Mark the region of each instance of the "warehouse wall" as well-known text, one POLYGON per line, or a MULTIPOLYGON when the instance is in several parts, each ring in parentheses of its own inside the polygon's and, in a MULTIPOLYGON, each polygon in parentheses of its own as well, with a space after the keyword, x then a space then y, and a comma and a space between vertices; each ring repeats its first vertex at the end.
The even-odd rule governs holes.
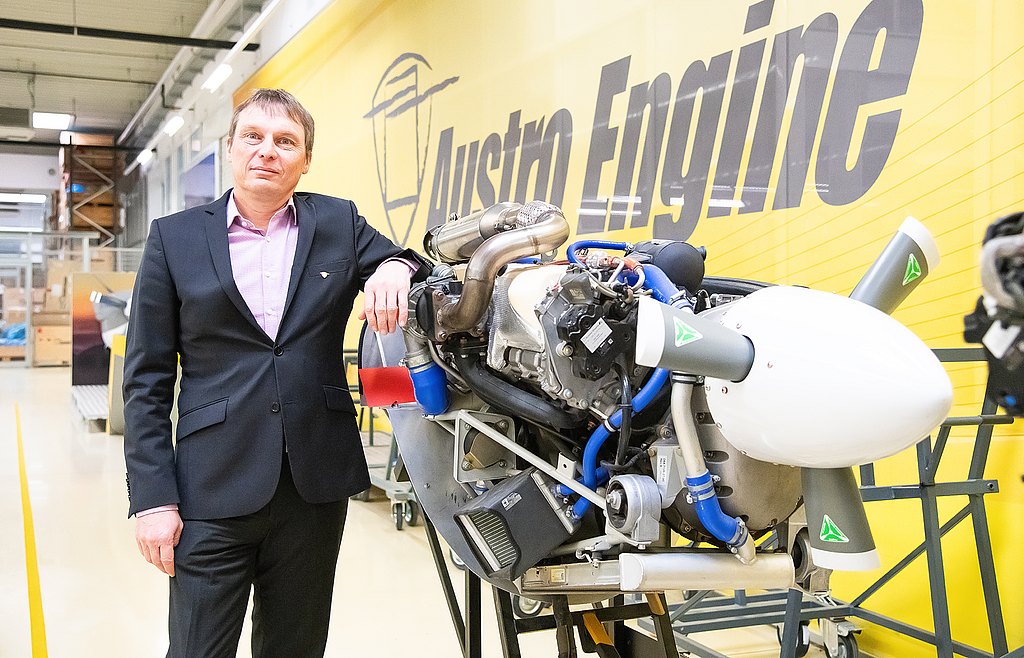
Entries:
MULTIPOLYGON (((454 211, 464 211, 507 199, 543 198, 564 207, 575 235, 634 241, 655 236, 708 245, 708 273, 803 285, 847 295, 906 215, 916 216, 935 234, 944 262, 895 315, 933 347, 962 347, 962 320, 979 293, 977 258, 985 226, 996 217, 1024 206, 1023 40, 1024 5, 1006 2, 922 3, 917 0, 852 0, 739 3, 621 3, 617 2, 419 3, 408 0, 348 2, 337 1, 236 92, 236 102, 256 86, 286 86, 304 102, 318 121, 315 154, 304 188, 353 198, 373 224, 402 244, 418 245, 424 230, 454 211)), ((987 499, 1010 646, 1024 642, 1024 567, 1021 563, 1024 443, 1018 425, 997 429, 986 476, 999 479, 1001 491, 987 499)), ((969 526, 952 531, 944 543, 955 639, 990 647, 973 538, 969 526)), ((883 561, 889 567, 922 540, 920 506, 907 501, 868 505, 883 561)), ((868 607, 924 628, 931 628, 926 571, 922 560, 871 599, 868 607)), ((954 415, 978 413, 985 380, 982 365, 950 365, 956 395, 954 415)), ((867 650, 890 656, 928 655, 924 646, 873 627, 861 640, 867 650)), ((949 442, 940 479, 965 478, 973 441, 962 431, 949 442)), ((877 464, 879 484, 917 482, 913 450, 877 464)), ((837 596, 851 598, 882 572, 833 577, 837 596)), ((966 502, 948 498, 939 503, 943 521, 966 502)))

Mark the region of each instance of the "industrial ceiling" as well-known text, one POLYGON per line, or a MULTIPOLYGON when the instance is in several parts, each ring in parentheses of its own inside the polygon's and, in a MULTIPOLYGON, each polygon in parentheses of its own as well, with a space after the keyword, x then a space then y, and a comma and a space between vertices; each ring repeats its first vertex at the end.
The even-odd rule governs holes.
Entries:
MULTIPOLYGON (((140 148, 147 142, 193 80, 219 52, 232 48, 232 40, 261 8, 261 0, 5 0, 0 6, 0 108, 15 109, 0 116, 15 117, 23 110, 74 115, 71 131, 112 135, 118 146, 140 148)), ((0 120, 0 144, 58 144, 60 130, 10 127, 17 120, 0 120)))

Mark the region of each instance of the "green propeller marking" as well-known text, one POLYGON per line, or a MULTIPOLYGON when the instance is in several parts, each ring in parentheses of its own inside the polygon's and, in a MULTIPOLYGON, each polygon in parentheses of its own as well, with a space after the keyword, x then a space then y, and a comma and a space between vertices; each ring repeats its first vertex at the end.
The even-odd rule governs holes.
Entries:
POLYGON ((703 338, 702 334, 679 319, 673 317, 675 330, 675 346, 680 347, 703 338))
POLYGON ((919 263, 912 252, 909 257, 903 281, 904 286, 917 279, 923 274, 919 263))
POLYGON ((825 542, 840 543, 848 543, 849 539, 840 529, 830 517, 824 514, 820 534, 820 539, 825 542))

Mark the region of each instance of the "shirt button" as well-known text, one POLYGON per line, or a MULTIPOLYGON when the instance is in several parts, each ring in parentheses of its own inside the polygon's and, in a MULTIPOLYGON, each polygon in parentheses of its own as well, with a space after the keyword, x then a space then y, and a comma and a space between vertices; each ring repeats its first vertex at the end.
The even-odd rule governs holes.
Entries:
POLYGON ((282 356, 284 352, 283 348, 279 346, 274 348, 274 354, 277 356, 282 356))
POLYGON ((280 404, 276 402, 271 405, 271 411, 274 413, 278 413, 280 410, 280 404))

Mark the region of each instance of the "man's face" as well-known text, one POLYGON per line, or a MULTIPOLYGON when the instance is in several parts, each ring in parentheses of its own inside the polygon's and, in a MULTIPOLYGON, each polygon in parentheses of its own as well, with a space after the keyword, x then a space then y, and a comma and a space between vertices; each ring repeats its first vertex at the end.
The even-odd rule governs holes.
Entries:
POLYGON ((250 106, 239 115, 237 125, 229 146, 229 159, 231 163, 236 191, 271 200, 289 196, 295 189, 301 176, 308 171, 310 162, 306 155, 303 127, 281 109, 250 106))

